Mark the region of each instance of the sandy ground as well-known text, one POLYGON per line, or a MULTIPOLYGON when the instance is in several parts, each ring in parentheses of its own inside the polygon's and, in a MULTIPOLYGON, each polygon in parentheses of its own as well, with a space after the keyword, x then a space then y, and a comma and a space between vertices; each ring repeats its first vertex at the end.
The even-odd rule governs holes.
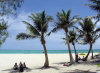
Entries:
MULTIPOLYGON (((63 66, 64 63, 68 61, 69 61, 69 55, 67 54, 49 54, 48 57, 49 55, 50 68, 45 69, 43 68, 42 67, 44 63, 44 54, 0 54, 0 73, 20 73, 18 72, 13 72, 12 68, 13 68, 15 62, 17 62, 19 65, 20 61, 22 62, 26 62, 27 67, 31 68, 29 69, 31 70, 27 70, 22 73, 83 73, 81 72, 85 73, 89 73, 89 72, 86 71, 90 71, 90 73, 95 73, 97 72, 100 73, 99 70, 100 72, 100 68, 98 67, 94 64, 83 63, 81 64, 75 64, 71 66, 67 67, 68 66, 63 66)), ((74 57, 74 54, 73 55, 74 57)))

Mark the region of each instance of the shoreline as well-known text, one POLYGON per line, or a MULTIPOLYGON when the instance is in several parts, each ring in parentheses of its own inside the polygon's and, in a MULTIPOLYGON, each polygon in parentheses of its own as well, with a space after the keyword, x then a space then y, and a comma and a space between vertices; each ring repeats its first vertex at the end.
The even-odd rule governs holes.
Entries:
MULTIPOLYGON (((43 50, 0 50, 0 54, 43 54, 43 50)), ((47 50, 47 53, 50 54, 68 54, 69 53, 68 50, 47 50)), ((77 53, 87 53, 89 51, 87 50, 77 50, 77 53)), ((99 53, 100 51, 98 50, 94 50, 94 53, 99 53)), ((74 50, 72 50, 72 55, 74 52, 74 50)))
MULTIPOLYGON (((0 53, 1 54, 45 54, 43 53, 0 53)), ((70 54, 68 53, 46 53, 49 54, 70 54)), ((87 52, 82 52, 78 53, 78 54, 82 53, 87 54, 87 52)), ((94 52, 94 54, 98 54, 100 52, 94 52)), ((73 51, 72 54, 75 54, 73 51)), ((90 52, 90 54, 91 54, 91 53, 90 52)))

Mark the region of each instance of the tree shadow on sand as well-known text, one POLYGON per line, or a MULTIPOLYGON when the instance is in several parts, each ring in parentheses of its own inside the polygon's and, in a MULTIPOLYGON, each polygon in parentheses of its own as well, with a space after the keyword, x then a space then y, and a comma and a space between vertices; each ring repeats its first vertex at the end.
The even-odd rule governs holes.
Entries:
POLYGON ((72 70, 69 72, 61 72, 64 73, 95 73, 97 72, 92 72, 88 70, 86 71, 81 70, 77 69, 76 70, 72 70))
POLYGON ((37 67, 32 69, 34 70, 38 69, 39 70, 50 69, 60 70, 61 69, 57 66, 50 66, 46 68, 44 67, 37 67))
MULTIPOLYGON (((81 65, 79 64, 88 65, 93 65, 100 64, 100 59, 95 59, 97 60, 94 59, 90 61, 80 61, 77 63, 71 65, 81 65)), ((53 63, 53 64, 62 65, 66 63, 67 62, 61 62, 57 63, 53 63)))
POLYGON ((53 63, 53 64, 57 64, 57 65, 61 64, 65 64, 67 62, 61 62, 57 63, 53 63))
MULTIPOLYGON (((20 73, 19 70, 7 69, 1 71, 7 71, 9 73, 20 73)), ((24 72, 29 72, 33 69, 27 68, 29 69, 25 69, 24 72)))

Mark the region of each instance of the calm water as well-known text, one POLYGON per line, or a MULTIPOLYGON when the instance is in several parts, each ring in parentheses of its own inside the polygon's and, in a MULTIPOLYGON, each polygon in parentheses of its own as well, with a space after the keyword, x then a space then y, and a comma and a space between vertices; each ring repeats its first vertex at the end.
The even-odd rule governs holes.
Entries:
MULTIPOLYGON (((0 50, 0 54, 43 54, 43 50, 0 50)), ((48 53, 51 54, 63 54, 68 53, 68 50, 48 50, 48 53)), ((87 50, 77 50, 78 53, 82 53, 83 52, 87 53, 89 51, 87 50)), ((96 53, 100 52, 100 50, 94 50, 95 54, 96 53)), ((74 53, 74 50, 72 50, 72 53, 74 53)))

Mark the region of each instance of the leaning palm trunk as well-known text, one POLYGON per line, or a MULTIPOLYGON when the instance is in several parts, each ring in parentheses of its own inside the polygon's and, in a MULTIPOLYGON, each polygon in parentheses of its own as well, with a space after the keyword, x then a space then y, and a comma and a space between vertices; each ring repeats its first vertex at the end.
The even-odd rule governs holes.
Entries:
POLYGON ((44 68, 45 66, 46 68, 49 67, 49 63, 47 51, 45 44, 45 41, 43 37, 41 40, 44 50, 45 58, 44 68))
POLYGON ((91 49, 92 54, 91 59, 94 59, 93 54, 93 49, 91 49))
POLYGON ((66 31, 66 40, 67 38, 66 42, 67 40, 68 51, 69 51, 70 63, 73 64, 74 62, 73 56, 72 55, 70 46, 69 42, 68 33, 66 31))
POLYGON ((92 43, 90 41, 90 48, 87 55, 87 56, 82 60, 87 61, 87 59, 92 49, 92 43))
POLYGON ((76 49, 74 42, 72 44, 74 48, 75 54, 75 60, 77 63, 77 59, 76 54, 77 54, 76 49))

